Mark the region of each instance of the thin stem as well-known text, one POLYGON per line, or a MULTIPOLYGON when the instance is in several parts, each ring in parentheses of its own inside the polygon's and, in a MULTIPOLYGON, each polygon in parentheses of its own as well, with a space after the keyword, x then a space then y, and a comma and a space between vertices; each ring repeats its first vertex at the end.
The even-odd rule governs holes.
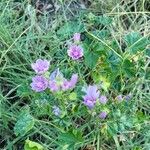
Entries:
POLYGON ((119 58, 123 59, 121 55, 119 54, 111 47, 106 43, 96 36, 86 30, 87 33, 95 39, 101 42, 102 43, 115 53, 119 58))

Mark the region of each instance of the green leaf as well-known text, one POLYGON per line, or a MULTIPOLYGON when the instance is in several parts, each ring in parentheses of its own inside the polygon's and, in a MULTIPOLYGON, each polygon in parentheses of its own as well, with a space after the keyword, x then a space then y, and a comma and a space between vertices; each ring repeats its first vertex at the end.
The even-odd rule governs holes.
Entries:
POLYGON ((87 52, 85 55, 85 62, 86 66, 90 68, 91 69, 93 69, 96 65, 99 57, 98 56, 98 55, 93 52, 87 52))
POLYGON ((90 13, 87 15, 87 19, 88 19, 90 23, 93 23, 97 25, 102 25, 106 26, 111 24, 112 23, 112 19, 109 17, 105 15, 101 16, 97 16, 92 13, 90 13))
POLYGON ((30 115, 29 110, 30 109, 27 109, 23 110, 19 116, 14 128, 14 131, 16 135, 25 135, 27 132, 33 128, 35 122, 33 117, 30 115))
POLYGON ((136 117, 135 117, 138 121, 138 123, 142 123, 143 122, 147 119, 148 119, 146 115, 142 112, 141 111, 137 111, 136 113, 136 117))
POLYGON ((112 23, 112 19, 110 17, 106 16, 100 16, 96 18, 96 21, 101 24, 107 26, 105 25, 110 25, 112 23))
POLYGON ((59 142, 61 142, 64 146, 67 145, 72 146, 72 147, 77 144, 84 142, 83 141, 82 133, 79 131, 75 131, 77 130, 71 131, 71 130, 65 133, 61 133, 58 138, 59 142))
POLYGON ((125 59, 123 63, 123 68, 122 66, 123 71, 127 77, 134 77, 136 73, 135 64, 134 66, 133 62, 129 61, 131 60, 125 59))
POLYGON ((24 150, 44 150, 44 147, 40 144, 36 142, 31 141, 27 139, 25 142, 24 150))
POLYGON ((92 75, 92 79, 93 77, 94 82, 98 84, 101 83, 102 90, 103 89, 106 91, 108 91, 109 88, 111 83, 110 82, 106 77, 107 76, 102 76, 102 73, 97 73, 93 72, 92 75))
POLYGON ((27 83, 23 83, 18 87, 17 91, 17 95, 21 97, 25 97, 30 95, 31 93, 31 91, 28 84, 27 83))
POLYGON ((108 55, 107 62, 108 62, 112 72, 116 73, 115 74, 119 72, 120 68, 121 60, 117 55, 110 51, 108 55))
POLYGON ((113 40, 111 43, 111 49, 112 47, 115 51, 119 52, 121 50, 120 46, 120 42, 119 44, 116 40, 113 40))
POLYGON ((118 126, 117 123, 108 123, 108 127, 107 128, 108 134, 112 137, 117 134, 118 130, 118 126))
POLYGON ((112 84, 114 82, 120 73, 121 63, 122 60, 115 54, 111 51, 110 50, 107 54, 106 62, 109 64, 106 64, 105 71, 106 71, 109 78, 109 80, 112 84))
POLYGON ((127 49, 128 49, 130 53, 134 54, 138 52, 138 51, 142 51, 145 50, 146 46, 150 43, 149 42, 148 38, 144 37, 141 37, 143 36, 139 33, 137 32, 131 32, 133 33, 129 33, 129 34, 124 37, 126 38, 124 38, 127 45, 127 49))
POLYGON ((145 55, 146 54, 149 58, 150 56, 150 48, 146 49, 145 55))
POLYGON ((69 99, 72 100, 76 100, 77 98, 77 93, 73 92, 71 94, 70 92, 69 99))

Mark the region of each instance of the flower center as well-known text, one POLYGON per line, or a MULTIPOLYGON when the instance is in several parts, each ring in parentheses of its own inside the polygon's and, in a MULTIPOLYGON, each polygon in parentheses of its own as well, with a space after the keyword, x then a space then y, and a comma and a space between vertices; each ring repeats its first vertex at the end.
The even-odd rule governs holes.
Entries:
POLYGON ((75 51, 74 54, 74 56, 78 56, 78 51, 75 51))
POLYGON ((44 87, 43 86, 42 82, 37 82, 37 86, 40 88, 44 87))

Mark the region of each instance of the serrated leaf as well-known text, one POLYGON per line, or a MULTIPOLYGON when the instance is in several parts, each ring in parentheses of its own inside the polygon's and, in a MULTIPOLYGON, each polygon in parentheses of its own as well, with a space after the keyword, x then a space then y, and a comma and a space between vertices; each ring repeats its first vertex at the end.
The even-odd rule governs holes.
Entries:
POLYGON ((18 87, 17 91, 17 95, 21 97, 29 96, 29 95, 31 91, 29 88, 29 85, 27 83, 23 83, 18 87))
POLYGON ((36 142, 31 141, 27 139, 25 142, 24 150, 44 150, 44 147, 40 144, 36 142))
POLYGON ((14 131, 16 135, 24 135, 33 128, 35 122, 34 119, 30 114, 28 108, 27 110, 23 110, 19 116, 14 128, 14 131))
POLYGON ((105 25, 110 25, 112 23, 112 19, 110 17, 106 16, 100 16, 98 17, 97 17, 96 21, 101 24, 107 26, 105 25))
POLYGON ((117 55, 110 51, 107 55, 106 62, 108 63, 107 66, 106 68, 105 66, 105 71, 106 71, 109 77, 109 81, 112 83, 113 83, 119 74, 120 72, 121 61, 122 61, 117 55))
POLYGON ((123 63, 123 68, 122 66, 123 70, 123 71, 127 77, 131 77, 135 76, 136 72, 135 66, 130 60, 126 59, 125 59, 123 63))
POLYGON ((83 138, 81 132, 80 131, 72 132, 74 131, 69 131, 65 133, 61 133, 58 138, 58 139, 62 144, 62 141, 64 145, 74 146, 76 144, 83 142, 83 138))
POLYGON ((87 51, 84 56, 85 56, 85 65, 91 69, 93 69, 96 65, 98 61, 99 57, 99 55, 98 54, 93 52, 94 51, 87 51))
POLYGON ((112 53, 110 54, 109 55, 109 56, 107 60, 109 63, 109 65, 111 69, 111 71, 115 73, 119 71, 120 69, 120 67, 121 61, 119 57, 112 53))
POLYGON ((149 43, 149 41, 146 37, 142 37, 142 35, 140 33, 136 32, 131 32, 133 33, 129 33, 129 34, 125 36, 125 39, 124 37, 127 47, 127 51, 128 49, 130 53, 134 54, 138 52, 139 51, 143 51, 149 43))

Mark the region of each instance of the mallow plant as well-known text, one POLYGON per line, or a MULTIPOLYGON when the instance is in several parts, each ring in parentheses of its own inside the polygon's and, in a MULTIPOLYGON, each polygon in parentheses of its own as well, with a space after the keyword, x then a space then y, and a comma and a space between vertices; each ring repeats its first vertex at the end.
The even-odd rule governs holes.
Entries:
MULTIPOLYGON (((101 43, 95 35, 88 32, 86 34, 87 38, 85 40, 81 40, 81 35, 79 32, 74 34, 72 39, 66 50, 67 59, 77 65, 87 69, 86 70, 89 77, 84 77, 81 68, 78 73, 76 69, 69 73, 70 78, 67 77, 59 65, 53 64, 51 61, 41 57, 31 64, 33 75, 29 85, 29 87, 32 91, 31 97, 40 105, 40 110, 35 113, 39 114, 44 109, 50 119, 46 121, 54 124, 53 126, 60 130, 57 134, 58 138, 55 137, 56 141, 63 147, 80 147, 84 141, 88 141, 88 138, 99 135, 100 132, 106 139, 110 138, 114 138, 115 142, 118 134, 121 134, 129 128, 136 128, 135 124, 137 123, 136 117, 132 117, 137 111, 134 101, 134 91, 128 85, 132 83, 136 77, 135 72, 136 66, 134 60, 132 61, 131 51, 120 54, 116 52, 109 46, 103 42, 101 43), (46 105, 41 104, 40 101, 45 101, 46 105), (130 115, 129 119, 127 115, 130 115)), ((126 36, 126 40, 129 41, 134 36, 131 34, 126 36)), ((31 109, 36 110, 36 106, 32 105, 33 106, 29 109, 34 113, 31 109)), ((32 128, 29 128, 23 133, 25 134, 32 128)), ((27 125, 23 125, 25 129, 27 125)), ((35 126, 33 122, 32 127, 35 126)), ((20 120, 16 123, 18 124, 20 120)), ((15 130, 18 125, 16 125, 15 130)))

